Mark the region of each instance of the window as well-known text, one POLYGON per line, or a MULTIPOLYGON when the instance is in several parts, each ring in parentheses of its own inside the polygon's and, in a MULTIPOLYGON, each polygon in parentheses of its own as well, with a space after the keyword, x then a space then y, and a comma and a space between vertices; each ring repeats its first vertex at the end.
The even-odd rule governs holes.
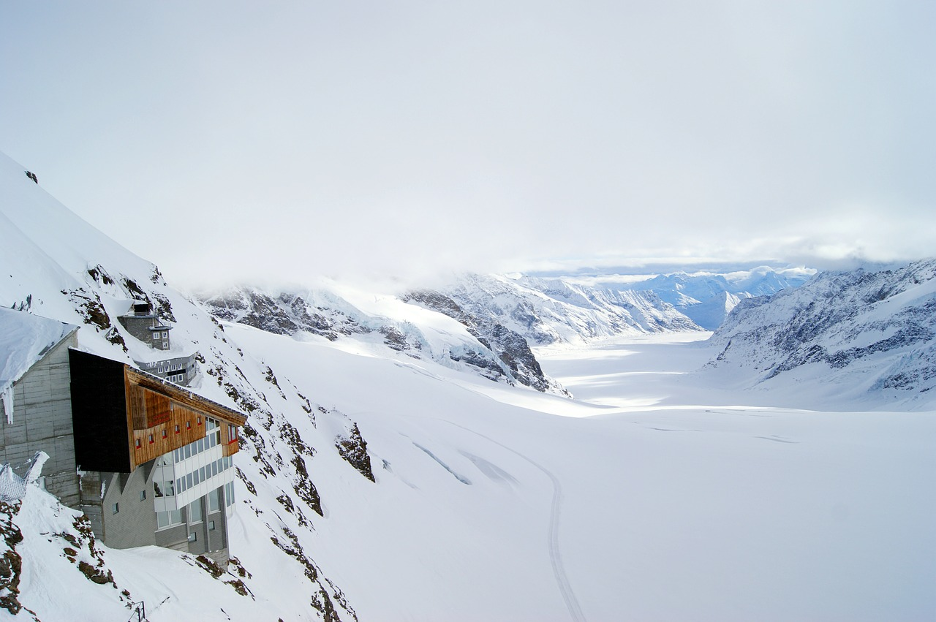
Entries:
POLYGON ((146 500, 146 490, 141 490, 140 493, 139 498, 140 496, 140 501, 142 501, 146 500))
POLYGON ((193 531, 190 531, 188 535, 188 542, 193 542, 197 541, 197 533, 193 531))
POLYGON ((191 430, 191 421, 187 421, 186 424, 186 428, 187 430, 191 430))
POLYGON ((191 453, 191 449, 192 449, 190 444, 184 446, 183 451, 183 458, 186 459, 190 458, 192 454, 191 453))
POLYGON ((188 506, 189 510, 188 511, 189 523, 195 523, 200 522, 203 520, 201 503, 201 499, 197 499, 188 506))
POLYGON ((167 350, 169 349, 169 345, 168 341, 164 341, 162 347, 162 349, 167 350))
POLYGON ((215 530, 215 521, 209 521, 208 525, 208 529, 211 531, 215 530))
POLYGON ((153 333, 153 337, 154 341, 160 339, 160 334, 158 331, 153 333))
POLYGON ((175 425, 175 426, 174 430, 176 434, 179 434, 181 430, 180 425, 175 425))
POLYGON ((216 488, 210 492, 207 496, 208 502, 208 512, 216 512, 220 510, 220 488, 216 488))
POLYGON ((167 432, 164 428, 162 431, 162 437, 163 439, 167 438, 167 432))
POLYGON ((192 473, 190 473, 186 475, 186 487, 187 489, 192 487, 193 483, 192 482, 192 473))
POLYGON ((148 440, 150 444, 154 443, 154 436, 153 434, 149 434, 148 436, 148 440))
POLYGON ((135 445, 136 449, 140 449, 141 447, 141 439, 137 438, 135 441, 135 445))
POLYGON ((175 492, 174 482, 170 479, 169 481, 159 482, 154 481, 154 493, 156 497, 160 498, 164 496, 174 496, 175 492))
POLYGON ((200 426, 202 425, 202 418, 203 417, 199 416, 197 418, 197 425, 200 426))
POLYGON ((205 467, 201 467, 199 470, 199 476, 201 481, 203 481, 206 479, 205 474, 205 467))
POLYGON ((112 506, 112 514, 116 514, 119 513, 119 503, 114 503, 112 506))
POLYGON ((237 439, 237 427, 232 425, 228 425, 229 437, 229 444, 234 443, 237 439))
POLYGON ((163 529, 168 527, 182 524, 181 510, 170 510, 172 511, 156 512, 157 522, 157 529, 163 529))

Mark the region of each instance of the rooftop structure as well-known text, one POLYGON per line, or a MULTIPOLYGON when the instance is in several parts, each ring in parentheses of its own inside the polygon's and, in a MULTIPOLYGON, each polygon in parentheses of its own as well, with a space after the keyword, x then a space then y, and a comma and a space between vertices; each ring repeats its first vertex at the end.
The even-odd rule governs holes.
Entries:
POLYGON ((169 333, 172 327, 164 324, 158 316, 153 313, 150 303, 134 302, 126 314, 118 316, 118 320, 131 335, 142 342, 157 350, 170 350, 170 340, 169 333))

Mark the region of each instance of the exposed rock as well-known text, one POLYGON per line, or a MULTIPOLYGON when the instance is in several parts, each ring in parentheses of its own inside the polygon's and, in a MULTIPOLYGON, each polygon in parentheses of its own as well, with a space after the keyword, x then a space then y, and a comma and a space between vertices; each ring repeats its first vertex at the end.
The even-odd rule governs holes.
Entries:
POLYGON ((351 429, 349 437, 340 437, 336 438, 336 447, 341 457, 350 464, 366 478, 373 482, 375 481, 371 466, 370 456, 367 453, 367 444, 361 435, 357 424, 355 422, 351 429))
POLYGON ((510 329, 489 317, 467 312, 452 298, 442 293, 429 290, 417 290, 406 294, 401 298, 407 302, 416 303, 449 316, 463 324, 474 337, 497 357, 494 361, 483 352, 470 350, 450 354, 454 360, 464 362, 478 368, 484 376, 493 379, 503 376, 510 381, 514 380, 539 391, 552 391, 568 395, 556 382, 545 376, 526 339, 519 333, 510 329))
POLYGON ((501 276, 469 274, 462 277, 453 285, 444 289, 443 293, 449 297, 466 313, 473 317, 500 324, 524 337, 530 344, 543 345, 559 342, 578 342, 625 333, 639 334, 672 330, 699 330, 698 326, 651 291, 612 290, 577 285, 558 279, 523 277, 514 279, 501 276))
POLYGON ((916 262, 898 270, 839 272, 822 273, 798 289, 784 290, 770 297, 742 300, 710 341, 722 351, 709 365, 716 366, 752 366, 758 370, 758 380, 764 381, 810 364, 820 365, 829 370, 828 376, 840 373, 864 374, 871 392, 887 389, 924 394, 936 385, 936 260, 916 262))

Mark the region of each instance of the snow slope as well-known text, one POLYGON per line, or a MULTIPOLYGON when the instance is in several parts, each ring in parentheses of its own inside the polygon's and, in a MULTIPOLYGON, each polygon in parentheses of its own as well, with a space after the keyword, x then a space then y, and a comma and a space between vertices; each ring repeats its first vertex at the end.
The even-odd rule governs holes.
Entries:
POLYGON ((656 275, 636 281, 629 279, 623 283, 614 276, 597 277, 591 280, 594 285, 614 290, 651 291, 706 330, 713 330, 719 327, 734 307, 742 299, 773 294, 783 289, 799 287, 815 274, 817 270, 805 268, 785 268, 781 269, 762 266, 753 269, 721 272, 708 271, 686 272, 682 271, 656 275))
POLYGON ((799 289, 785 290, 769 298, 750 299, 741 303, 712 337, 712 343, 721 351, 710 365, 728 370, 749 386, 796 382, 801 385, 824 388, 826 400, 865 399, 871 407, 886 404, 927 408, 931 400, 929 391, 936 385, 936 260, 925 260, 894 270, 823 273, 799 289))
POLYGON ((560 342, 577 343, 624 334, 638 334, 671 330, 697 330, 698 326, 651 292, 617 291, 579 285, 559 279, 470 274, 462 277, 455 283, 442 289, 442 293, 451 297, 465 310, 476 316, 489 318, 524 336, 531 344, 542 345, 560 342))
POLYGON ((562 387, 544 375, 523 337, 498 324, 465 314, 450 298, 439 305, 442 295, 433 292, 411 293, 401 298, 395 295, 375 295, 322 279, 315 288, 270 290, 243 286, 216 293, 198 295, 201 302, 216 318, 259 328, 268 332, 297 336, 301 333, 319 335, 333 341, 350 340, 357 344, 341 343, 341 347, 368 348, 379 354, 383 347, 417 358, 427 358, 454 369, 474 371, 491 380, 500 380, 512 385, 518 383, 537 390, 565 394, 562 387))
MULTIPOLYGON (((131 298, 146 297, 174 324, 173 341, 201 352, 199 393, 250 412, 243 450, 235 456, 237 512, 231 526, 231 551, 241 564, 216 579, 185 555, 154 548, 117 551, 90 544, 74 514, 32 490, 20 507, 0 508, 5 544, 22 557, 18 600, 44 620, 129 619, 128 603, 145 600, 149 620, 620 620, 932 620, 936 614, 936 493, 931 481, 936 462, 932 446, 936 425, 932 412, 825 412, 778 408, 768 401, 790 399, 797 387, 754 394, 707 381, 730 369, 698 369, 719 350, 693 341, 708 336, 700 331, 677 335, 632 327, 628 342, 558 344, 535 350, 545 372, 571 389, 577 400, 487 381, 476 373, 384 347, 314 334, 282 335, 235 323, 215 323, 208 314, 163 283, 154 267, 104 239, 64 258, 43 251, 57 237, 56 203, 18 169, 1 164, 0 193, 36 193, 26 209, 0 194, 0 215, 45 223, 29 233, 3 227, 0 248, 19 248, 23 274, 12 264, 0 293, 3 307, 31 298, 33 312, 78 325, 81 346, 124 361, 139 347, 112 318, 131 298), (234 591, 239 579, 247 596, 234 591)), ((565 325, 572 339, 587 325, 588 314, 574 314, 565 325)), ((79 239, 87 225, 71 221, 79 239)))

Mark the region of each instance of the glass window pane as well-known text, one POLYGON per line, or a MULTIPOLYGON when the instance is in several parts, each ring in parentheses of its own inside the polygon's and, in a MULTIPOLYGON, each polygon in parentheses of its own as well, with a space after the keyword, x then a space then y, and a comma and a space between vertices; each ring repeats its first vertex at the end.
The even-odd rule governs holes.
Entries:
POLYGON ((189 505, 189 522, 200 522, 202 519, 202 514, 201 501, 202 500, 198 499, 189 505))

